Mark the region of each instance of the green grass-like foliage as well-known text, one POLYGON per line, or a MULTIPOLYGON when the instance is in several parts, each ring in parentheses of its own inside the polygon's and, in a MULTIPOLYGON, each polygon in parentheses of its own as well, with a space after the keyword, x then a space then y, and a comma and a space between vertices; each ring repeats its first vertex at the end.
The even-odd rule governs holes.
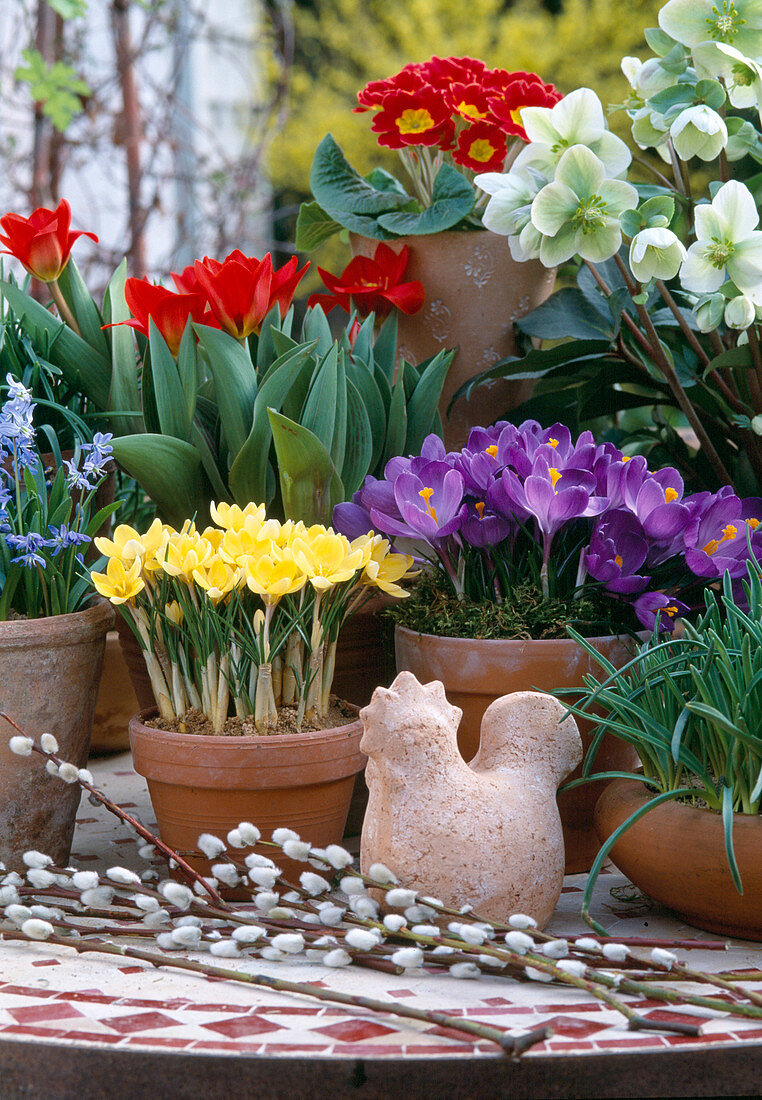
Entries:
POLYGON ((586 779, 618 777, 621 773, 594 773, 595 754, 606 732, 634 746, 642 763, 642 773, 632 777, 644 780, 655 796, 616 830, 603 846, 590 873, 582 912, 587 913, 594 883, 603 862, 621 834, 658 803, 671 799, 695 800, 697 796, 723 817, 726 855, 737 890, 744 892, 733 850, 733 814, 759 815, 762 787, 762 566, 753 558, 740 594, 726 573, 720 591, 705 590, 705 611, 694 625, 686 622, 684 636, 662 641, 655 635, 642 645, 634 658, 617 670, 574 630, 568 631, 602 668, 603 678, 587 675, 583 696, 568 706, 572 714, 589 717, 593 707, 602 709, 584 765, 586 779))

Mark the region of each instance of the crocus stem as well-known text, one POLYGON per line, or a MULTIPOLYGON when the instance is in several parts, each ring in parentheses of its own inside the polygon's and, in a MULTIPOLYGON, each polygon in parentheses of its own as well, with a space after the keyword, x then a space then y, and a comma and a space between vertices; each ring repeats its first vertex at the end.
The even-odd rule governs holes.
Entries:
POLYGON ((322 673, 322 688, 320 710, 321 716, 324 716, 328 711, 330 703, 330 696, 334 676, 336 656, 337 642, 333 641, 327 645, 324 657, 322 673))
POLYGON ((229 657, 226 653, 221 659, 219 665, 218 679, 216 701, 216 726, 217 732, 221 732, 224 727, 227 718, 229 699, 228 673, 229 669, 229 657))
POLYGON ((56 279, 48 284, 60 317, 76 334, 81 335, 77 321, 68 305, 56 279))
POLYGON ((297 630, 293 630, 287 640, 285 653, 282 686, 282 700, 284 705, 293 705, 297 699, 298 682, 301 678, 303 647, 301 636, 297 630))
POLYGON ((255 725, 258 733, 266 735, 272 725, 276 725, 278 720, 272 688, 272 667, 269 662, 259 665, 256 690, 255 711, 255 725))

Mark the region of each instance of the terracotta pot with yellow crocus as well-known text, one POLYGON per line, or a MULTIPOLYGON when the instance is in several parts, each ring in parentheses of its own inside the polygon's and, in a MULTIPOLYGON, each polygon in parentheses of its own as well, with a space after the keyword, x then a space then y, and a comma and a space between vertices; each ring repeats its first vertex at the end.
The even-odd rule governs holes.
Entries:
POLYGON ((398 583, 411 573, 412 558, 391 552, 388 540, 369 534, 351 541, 326 527, 267 518, 264 506, 211 505, 215 526, 200 531, 189 521, 178 532, 157 520, 142 534, 126 526, 117 527, 112 539, 98 539, 98 548, 109 558, 105 572, 91 574, 96 590, 116 605, 139 640, 157 707, 131 719, 130 738, 137 772, 146 776, 162 839, 174 847, 194 853, 194 864, 209 874, 209 863, 198 852, 198 834, 235 828, 241 820, 251 820, 265 837, 278 827, 298 828, 304 838, 321 847, 341 840, 356 773, 364 767, 356 708, 331 696, 337 638, 345 619, 380 591, 399 598, 407 594, 398 583))

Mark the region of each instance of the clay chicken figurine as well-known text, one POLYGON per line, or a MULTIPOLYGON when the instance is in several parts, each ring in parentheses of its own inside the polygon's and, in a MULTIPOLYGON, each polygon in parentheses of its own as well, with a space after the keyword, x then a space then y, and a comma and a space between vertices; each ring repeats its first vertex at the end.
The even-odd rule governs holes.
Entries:
POLYGON ((557 787, 581 760, 582 746, 574 718, 561 720, 566 708, 550 695, 526 691, 504 696, 491 703, 482 720, 480 750, 469 766, 458 753, 456 734, 462 711, 447 702, 441 681, 421 685, 412 673, 402 671, 389 689, 377 687, 370 703, 360 713, 364 731, 361 748, 368 756, 367 778, 369 801, 362 832, 361 861, 364 872, 377 860, 390 868, 404 885, 436 898, 457 909, 467 903, 488 920, 503 921, 517 911, 532 916, 542 928, 551 916, 561 892, 564 870, 563 836, 556 800, 557 787))

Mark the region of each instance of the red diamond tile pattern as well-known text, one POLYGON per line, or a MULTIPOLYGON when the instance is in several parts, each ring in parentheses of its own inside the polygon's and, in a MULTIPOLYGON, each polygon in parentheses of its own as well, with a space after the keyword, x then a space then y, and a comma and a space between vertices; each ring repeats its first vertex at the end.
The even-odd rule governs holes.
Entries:
POLYGON ((178 1026, 176 1020, 160 1012, 146 1012, 138 1014, 112 1017, 103 1020, 107 1025, 123 1034, 130 1034, 138 1032, 152 1031, 161 1028, 178 1026))
POLYGON ((314 1029, 315 1032, 328 1036, 343 1043, 353 1043, 395 1033, 396 1029, 373 1021, 360 1019, 352 1019, 314 1029))
POLYGON ((271 1022, 259 1016, 254 1015, 233 1017, 222 1021, 209 1023, 202 1025, 209 1030, 215 1031, 231 1039, 258 1034, 281 1030, 280 1025, 271 1022))

